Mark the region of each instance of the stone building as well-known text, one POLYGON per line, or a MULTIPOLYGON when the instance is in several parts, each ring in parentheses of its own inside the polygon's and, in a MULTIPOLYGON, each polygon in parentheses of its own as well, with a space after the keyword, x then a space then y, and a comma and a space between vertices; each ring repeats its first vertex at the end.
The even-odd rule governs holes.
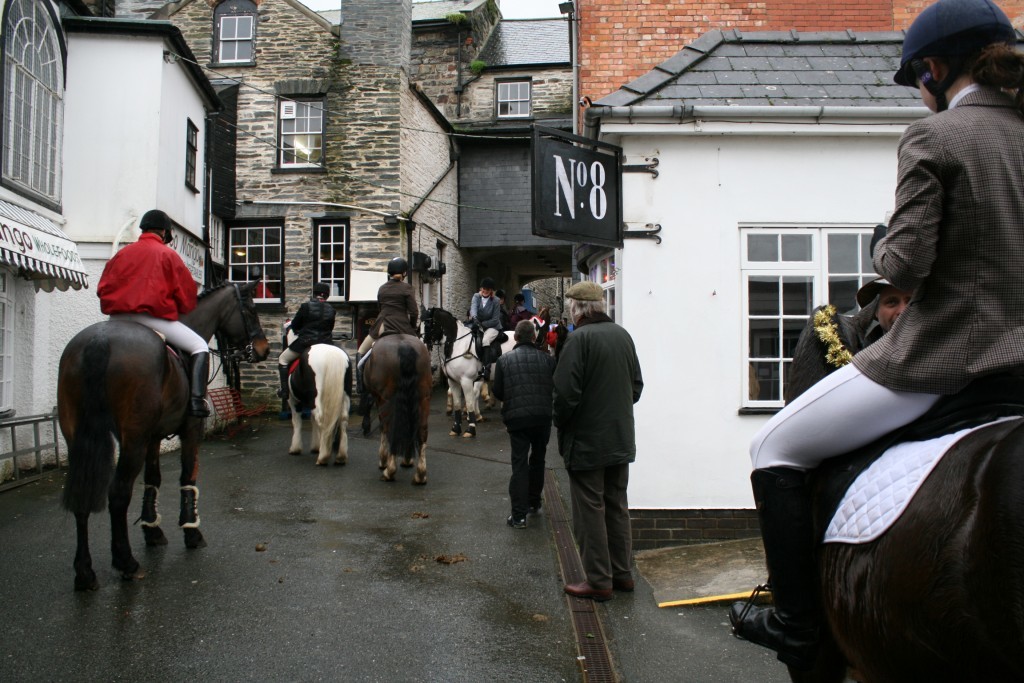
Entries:
MULTIPOLYGON (((457 253, 444 249, 456 239, 456 180, 449 125, 425 96, 412 86, 408 71, 412 0, 353 0, 345 3, 345 21, 337 25, 296 0, 182 0, 153 7, 154 2, 118 2, 118 15, 169 20, 181 30, 207 75, 234 109, 223 125, 234 134, 234 205, 212 212, 208 224, 213 279, 263 279, 259 309, 269 339, 279 340, 282 325, 310 295, 313 282, 327 282, 339 314, 336 333, 354 342, 363 335, 376 312, 376 295, 389 259, 402 255, 420 267, 412 280, 424 301, 440 295, 423 257, 413 253, 430 248, 432 264, 451 256, 446 272, 459 272, 457 253)), ((276 384, 275 349, 268 363, 254 371, 245 369, 245 388, 269 394, 276 384)))

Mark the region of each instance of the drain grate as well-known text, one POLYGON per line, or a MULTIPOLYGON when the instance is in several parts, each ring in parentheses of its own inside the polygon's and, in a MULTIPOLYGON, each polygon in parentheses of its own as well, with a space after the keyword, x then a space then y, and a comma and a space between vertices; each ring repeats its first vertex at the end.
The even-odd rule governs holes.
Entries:
MULTIPOLYGON (((570 610, 579 654, 578 660, 583 683, 616 683, 618 679, 611 662, 611 657, 599 618, 595 610, 595 603, 591 600, 577 598, 567 595, 566 599, 570 610)), ((544 503, 547 517, 552 529, 562 576, 565 583, 575 583, 583 581, 585 577, 570 528, 568 518, 551 469, 545 472, 544 503)))

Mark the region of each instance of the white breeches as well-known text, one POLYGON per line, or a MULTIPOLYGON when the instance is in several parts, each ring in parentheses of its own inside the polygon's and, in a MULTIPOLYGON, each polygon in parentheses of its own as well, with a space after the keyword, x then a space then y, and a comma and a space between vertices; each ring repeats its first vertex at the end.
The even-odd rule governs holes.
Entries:
POLYGON ((803 470, 812 469, 828 458, 851 451, 911 422, 922 415, 940 399, 941 395, 894 391, 878 384, 865 376, 851 363, 824 378, 786 406, 769 420, 755 436, 749 449, 754 469, 782 466, 803 470))
POLYGON ((278 364, 282 366, 288 366, 293 362, 300 357, 301 354, 289 348, 285 348, 279 355, 278 364))
POLYGON ((209 351, 209 345, 200 335, 181 322, 164 319, 141 313, 133 313, 131 314, 118 314, 110 316, 110 320, 121 320, 135 322, 150 328, 164 336, 168 343, 191 355, 209 351))
POLYGON ((484 330, 482 338, 482 343, 486 346, 491 344, 497 337, 499 333, 499 330, 493 328, 489 328, 484 330))

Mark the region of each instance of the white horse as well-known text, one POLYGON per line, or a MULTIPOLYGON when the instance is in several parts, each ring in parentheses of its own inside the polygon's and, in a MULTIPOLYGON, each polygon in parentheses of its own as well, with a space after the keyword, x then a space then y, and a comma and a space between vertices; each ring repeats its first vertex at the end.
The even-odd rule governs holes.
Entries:
POLYGON ((303 453, 302 434, 302 406, 311 407, 311 450, 318 454, 316 465, 328 465, 332 459, 336 465, 346 465, 348 456, 348 436, 347 432, 351 400, 349 393, 351 378, 350 360, 348 354, 332 344, 315 344, 299 358, 298 365, 289 377, 289 400, 293 430, 289 454, 297 455, 303 453))
MULTIPOLYGON (((482 364, 470 329, 449 312, 439 308, 431 308, 423 315, 423 337, 429 348, 443 342, 442 367, 448 382, 452 397, 453 424, 450 432, 451 436, 475 437, 476 433, 476 422, 482 419, 479 408, 479 401, 483 384, 478 379, 482 364), (461 424, 464 411, 467 425, 464 431, 461 424)), ((502 345, 502 354, 514 348, 514 341, 510 339, 502 345)), ((491 376, 493 380, 494 363, 490 368, 491 376)))

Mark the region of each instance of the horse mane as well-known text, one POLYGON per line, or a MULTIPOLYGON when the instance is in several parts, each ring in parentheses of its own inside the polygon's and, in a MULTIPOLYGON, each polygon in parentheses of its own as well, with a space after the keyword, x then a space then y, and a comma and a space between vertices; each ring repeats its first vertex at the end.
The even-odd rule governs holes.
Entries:
MULTIPOLYGON (((828 348, 825 342, 821 340, 815 329, 815 316, 827 307, 822 306, 814 309, 806 325, 799 336, 787 374, 784 399, 787 404, 839 367, 828 360, 828 348)), ((874 317, 875 305, 871 304, 852 315, 835 313, 830 318, 842 347, 851 354, 855 354, 867 345, 867 334, 874 317)))
POLYGON ((249 283, 237 283, 229 281, 226 281, 214 287, 206 289, 197 295, 197 301, 200 301, 225 288, 237 284, 241 286, 249 283))
POLYGON ((436 322, 440 328, 444 337, 444 356, 447 358, 451 357, 455 340, 458 335, 458 321, 454 315, 445 309, 436 307, 430 309, 429 313, 432 320, 436 322))

